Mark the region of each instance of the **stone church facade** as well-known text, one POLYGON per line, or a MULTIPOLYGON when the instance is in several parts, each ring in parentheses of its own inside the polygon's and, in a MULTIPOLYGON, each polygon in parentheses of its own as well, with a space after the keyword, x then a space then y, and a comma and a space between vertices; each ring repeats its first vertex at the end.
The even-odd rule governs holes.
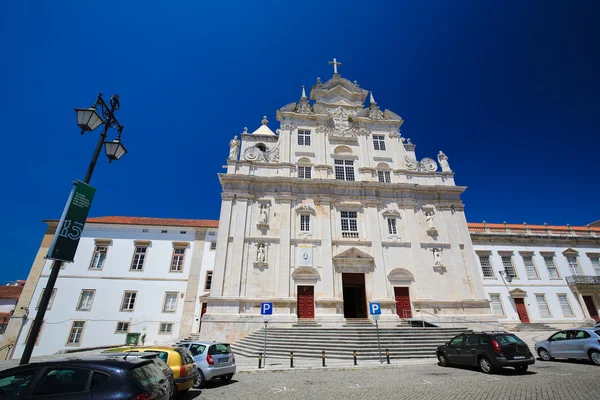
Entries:
POLYGON ((415 144, 401 136, 402 117, 389 110, 382 110, 371 93, 337 73, 337 62, 333 77, 325 83, 318 78, 307 97, 303 87, 300 99, 276 111, 280 127, 273 133, 266 118, 252 134, 246 130, 231 141, 226 173, 219 175, 222 186, 222 199, 213 282, 206 313, 202 319, 202 336, 208 339, 233 341, 262 326, 260 302, 274 302, 271 326, 289 326, 302 322, 337 327, 354 320, 368 318, 367 302, 380 302, 383 310, 379 324, 396 326, 402 317, 460 317, 472 320, 495 321, 486 298, 461 199, 465 187, 457 186, 446 156, 441 150, 436 158, 416 158, 415 144))

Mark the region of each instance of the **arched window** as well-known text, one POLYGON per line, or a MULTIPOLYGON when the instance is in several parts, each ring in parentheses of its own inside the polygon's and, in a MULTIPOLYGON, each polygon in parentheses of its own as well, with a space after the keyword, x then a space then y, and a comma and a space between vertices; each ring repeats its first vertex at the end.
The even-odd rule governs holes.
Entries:
POLYGON ((313 178, 312 177, 312 168, 310 159, 303 157, 298 160, 298 168, 297 166, 298 173, 298 178, 309 179, 313 178))
POLYGON ((388 164, 384 163, 379 163, 377 167, 377 169, 378 181, 382 183, 391 183, 391 169, 388 164))

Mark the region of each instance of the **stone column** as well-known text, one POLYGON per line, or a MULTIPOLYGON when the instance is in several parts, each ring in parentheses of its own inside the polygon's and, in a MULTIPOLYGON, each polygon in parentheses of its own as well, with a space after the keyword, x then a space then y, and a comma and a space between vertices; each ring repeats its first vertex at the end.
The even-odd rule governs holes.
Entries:
MULTIPOLYGON (((249 204, 250 195, 244 194, 242 195, 236 195, 234 211, 234 218, 232 227, 232 234, 233 238, 231 246, 231 263, 228 262, 229 272, 225 274, 226 278, 223 292, 226 297, 239 297, 241 293, 242 275, 244 269, 243 264, 248 261, 244 259, 244 243, 249 204)), ((255 223, 258 221, 249 221, 249 223, 255 223)))
POLYGON ((194 314, 197 301, 199 283, 201 278, 201 270, 205 244, 206 230, 197 230, 195 233, 194 245, 186 289, 183 308, 181 324, 179 332, 179 339, 184 338, 190 335, 192 331, 192 327, 194 320, 194 314))
POLYGON ((405 216, 404 223, 406 224, 408 235, 407 240, 410 241, 411 247, 412 262, 414 274, 416 279, 415 284, 411 286, 411 291, 416 289, 415 297, 422 299, 432 299, 432 294, 428 277, 432 272, 433 259, 423 259, 423 250, 421 244, 420 234, 425 229, 417 223, 417 204, 410 203, 404 206, 405 211, 404 216, 405 216))
POLYGON ((280 228, 279 232, 280 236, 279 241, 279 259, 276 267, 277 271, 275 276, 276 282, 276 288, 275 295, 280 298, 290 298, 290 292, 291 254, 291 202, 294 198, 290 195, 282 194, 275 199, 279 206, 279 220, 280 228))
POLYGON ((378 208, 379 202, 375 200, 370 200, 365 203, 367 222, 370 234, 371 243, 375 265, 374 268, 374 286, 375 292, 371 295, 375 298, 383 298, 390 299, 387 282, 382 243, 381 232, 381 223, 382 219, 378 214, 378 208))
POLYGON ((321 230, 321 250, 322 272, 322 276, 321 277, 324 297, 330 299, 334 297, 334 283, 333 279, 335 274, 333 265, 332 242, 332 231, 331 227, 334 222, 334 218, 331 214, 331 203, 332 199, 328 198, 315 199, 316 211, 316 218, 320 219, 321 230))
POLYGON ((233 195, 229 193, 222 193, 222 199, 221 210, 219 220, 219 225, 217 237, 217 245, 211 293, 211 297, 220 297, 224 295, 224 284, 226 269, 228 250, 229 247, 228 240, 230 232, 231 219, 233 208, 233 195))

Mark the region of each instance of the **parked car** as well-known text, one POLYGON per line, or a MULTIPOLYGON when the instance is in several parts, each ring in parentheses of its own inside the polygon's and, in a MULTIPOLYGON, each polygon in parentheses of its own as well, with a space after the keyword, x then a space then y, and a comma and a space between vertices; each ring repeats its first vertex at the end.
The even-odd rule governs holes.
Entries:
POLYGON ((148 399, 169 400, 170 396, 170 384, 161 371, 152 360, 138 359, 119 360, 82 357, 78 359, 61 360, 28 364, 0 372, 0 399, 9 400, 27 398, 42 398, 46 400, 56 400, 68 398, 70 400, 106 400, 111 399, 144 400, 148 399))
POLYGON ((529 365, 535 364, 535 358, 525 343, 514 334, 503 332, 466 332, 455 337, 437 349, 437 358, 441 366, 455 365, 478 366, 485 373, 491 374, 504 367, 514 367, 516 371, 525 372, 529 365))
POLYGON ((195 362, 199 369, 199 376, 195 386, 202 387, 206 381, 218 378, 224 383, 229 382, 236 372, 235 356, 232 351, 230 345, 225 343, 211 342, 181 342, 176 345, 190 350, 193 356, 195 362))
POLYGON ((600 328, 600 322, 597 322, 594 326, 594 328, 600 328))
POLYGON ((174 380, 178 393, 182 393, 187 391, 193 387, 198 377, 198 368, 189 350, 184 348, 172 346, 154 346, 150 347, 122 348, 121 352, 154 352, 158 353, 158 357, 170 367, 174 374, 174 380))
POLYGON ((137 358, 142 359, 152 360, 157 367, 162 371, 166 379, 169 381, 171 394, 171 398, 175 397, 177 393, 177 389, 175 385, 174 374, 171 368, 159 357, 159 353, 155 352, 134 352, 114 353, 108 352, 90 355, 89 358, 111 359, 118 360, 128 360, 137 358))
POLYGON ((574 329, 569 329, 560 331, 553 334, 546 340, 535 343, 535 349, 541 360, 545 361, 549 361, 555 358, 582 359, 589 359, 597 365, 600 365, 600 328, 578 328, 574 329))

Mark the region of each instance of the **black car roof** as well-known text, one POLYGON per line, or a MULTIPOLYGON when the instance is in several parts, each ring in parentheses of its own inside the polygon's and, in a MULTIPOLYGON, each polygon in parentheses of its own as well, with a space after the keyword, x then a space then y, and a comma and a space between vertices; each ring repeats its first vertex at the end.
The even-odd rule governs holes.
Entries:
POLYGON ((30 368, 41 367, 67 366, 80 367, 88 369, 109 370, 129 370, 142 365, 153 363, 153 360, 134 358, 125 360, 109 359, 102 359, 83 356, 85 357, 59 359, 50 361, 40 362, 36 362, 16 367, 2 371, 0 371, 0 375, 4 375, 16 371, 30 368))

